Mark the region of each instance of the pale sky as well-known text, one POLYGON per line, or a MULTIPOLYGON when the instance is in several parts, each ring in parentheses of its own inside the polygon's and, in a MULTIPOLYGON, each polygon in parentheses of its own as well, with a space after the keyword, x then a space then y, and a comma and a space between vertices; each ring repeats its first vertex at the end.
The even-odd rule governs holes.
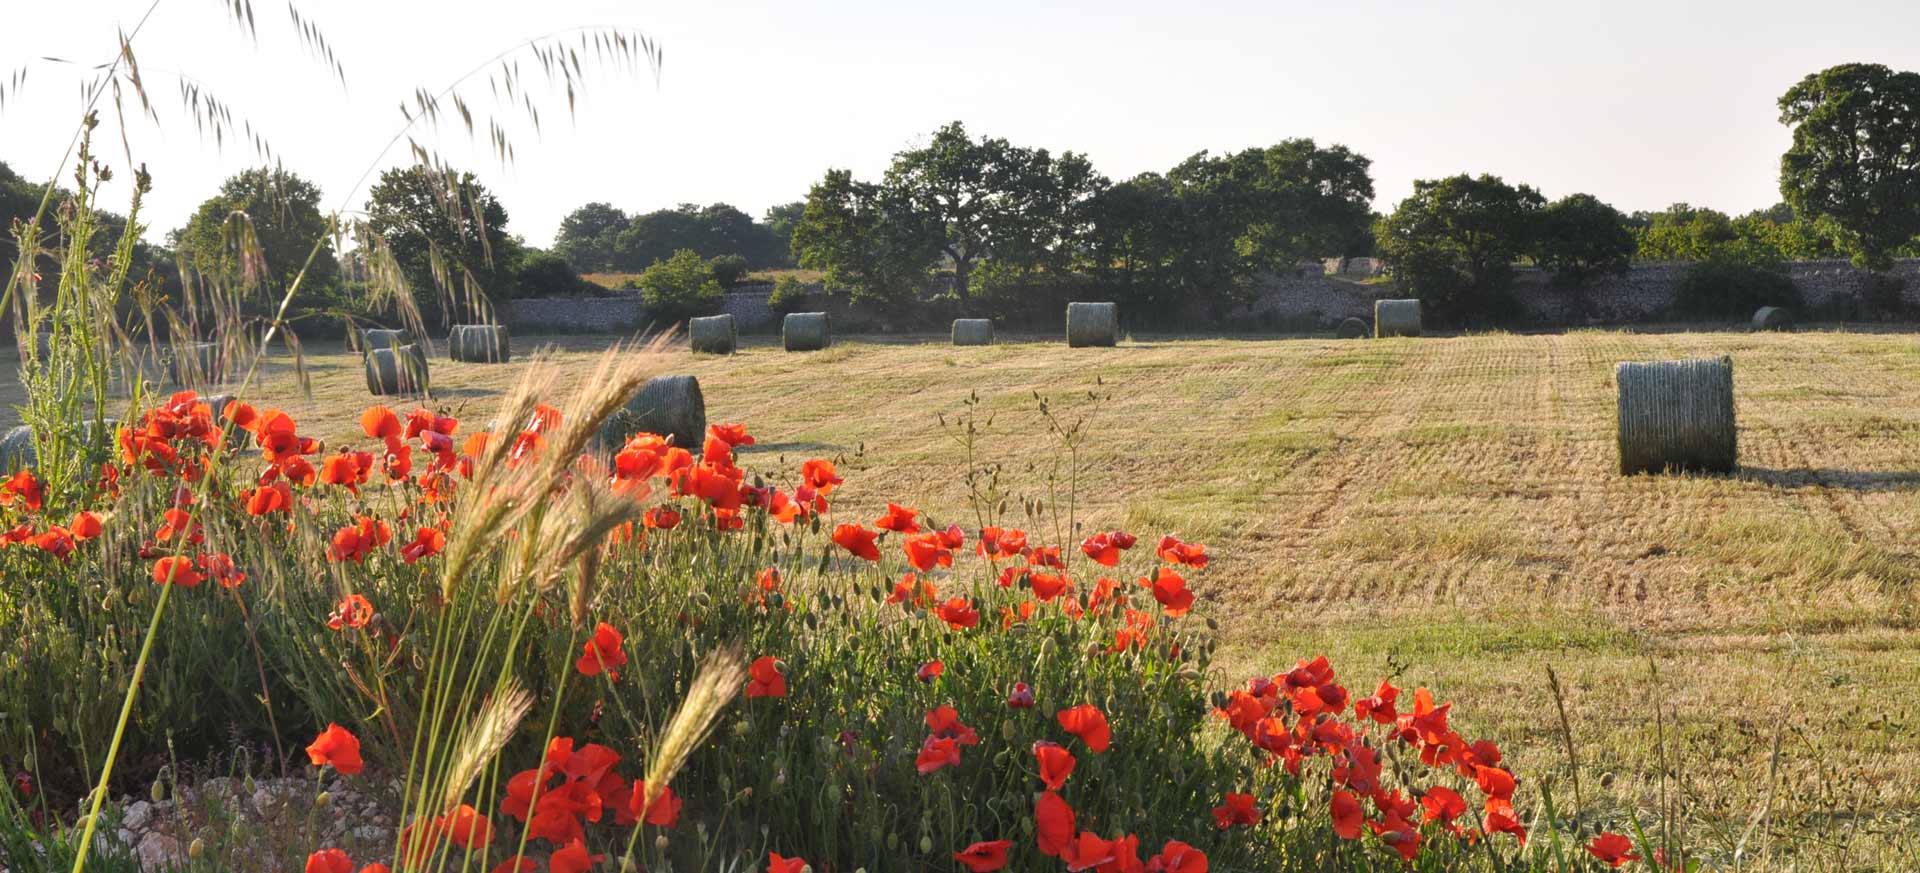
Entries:
MULTIPOLYGON (((271 139, 283 162, 339 202, 403 122, 397 108, 418 85, 438 89, 497 52, 529 37, 584 24, 642 30, 665 51, 660 79, 599 76, 569 123, 562 97, 544 106, 545 134, 516 133, 517 162, 504 168, 454 124, 437 141, 502 197, 514 232, 545 246, 568 210, 599 199, 636 213, 686 202, 728 202, 757 217, 771 205, 799 199, 830 166, 877 178, 893 155, 952 119, 1023 145, 1084 152, 1111 179, 1166 168, 1200 149, 1224 152, 1301 136, 1346 145, 1372 158, 1380 211, 1388 211, 1421 178, 1482 171, 1534 185, 1549 197, 1588 191, 1628 212, 1684 201, 1737 213, 1777 202, 1777 163, 1790 135, 1777 121, 1776 97, 1806 73, 1851 60, 1920 70, 1920 4, 1909 0, 1579 2, 1182 2, 987 0, 942 3, 571 0, 295 0, 300 12, 321 27, 346 69, 345 89, 300 48, 282 0, 256 0, 258 46, 224 18, 222 0, 164 0, 134 45, 161 121, 129 124, 134 152, 156 175, 146 214, 159 241, 227 176, 255 163, 252 151, 234 142, 217 152, 180 109, 178 73, 196 78, 271 139)), ((42 54, 101 63, 153 0, 1 0, 0 84, 26 64, 28 84, 0 110, 0 159, 37 181, 51 174, 77 117, 80 69, 33 60, 42 54)), ((108 130, 95 151, 122 164, 117 131, 108 130)), ((484 77, 461 90, 477 107, 490 101, 484 77)), ((115 188, 104 205, 123 211, 125 188, 115 188)), ((403 146, 383 163, 407 161, 403 146)))

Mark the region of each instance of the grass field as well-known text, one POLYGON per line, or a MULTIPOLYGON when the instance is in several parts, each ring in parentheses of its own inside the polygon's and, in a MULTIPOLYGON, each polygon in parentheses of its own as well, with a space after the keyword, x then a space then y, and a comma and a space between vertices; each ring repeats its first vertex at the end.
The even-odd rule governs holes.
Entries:
MULTIPOLYGON (((1747 851, 1821 840, 1865 860, 1920 857, 1920 588, 1920 343, 1910 334, 1825 332, 1787 334, 1578 332, 1408 340, 1139 338, 1113 349, 1069 349, 1054 339, 952 349, 939 338, 846 340, 824 353, 788 354, 759 340, 729 359, 669 354, 670 369, 700 376, 711 421, 745 421, 761 440, 743 464, 792 470, 808 457, 838 456, 849 484, 836 511, 872 517, 885 498, 907 502, 970 527, 962 450, 936 416, 954 417, 974 391, 993 420, 979 446, 1018 493, 1042 492, 1056 453, 1034 395, 1043 394, 1059 419, 1088 418, 1081 500, 1087 531, 1118 525, 1145 536, 1171 531, 1209 544, 1217 560, 1194 581, 1220 630, 1223 683, 1325 652, 1353 678, 1391 672, 1458 702, 1455 718, 1502 743, 1524 779, 1553 778, 1556 800, 1571 806, 1575 782, 1546 670, 1558 672, 1579 761, 1579 793, 1593 815, 1681 802, 1706 839, 1731 848, 1756 812, 1771 804, 1747 851), (1613 363, 1723 353, 1734 356, 1743 472, 1731 477, 1620 477, 1615 474, 1613 363), (1767 787, 1776 744, 1780 785, 1767 787)), ((283 406, 331 445, 358 441, 354 415, 368 404, 357 358, 338 347, 309 349, 311 396, 301 396, 284 359, 273 360, 255 400, 283 406)), ((434 360, 435 404, 478 426, 520 369, 434 360)), ((610 339, 553 338, 560 359, 584 361, 610 339)), ((11 377, 0 401, 18 402, 11 377)), ((522 351, 544 340, 517 336, 522 351)))

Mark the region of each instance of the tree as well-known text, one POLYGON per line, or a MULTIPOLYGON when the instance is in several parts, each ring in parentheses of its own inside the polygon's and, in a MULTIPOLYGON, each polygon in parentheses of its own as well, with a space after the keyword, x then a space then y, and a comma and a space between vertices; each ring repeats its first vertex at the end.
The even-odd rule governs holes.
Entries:
POLYGON ((386 170, 371 191, 367 208, 369 224, 385 241, 414 292, 416 305, 436 299, 446 320, 467 317, 468 312, 483 312, 490 301, 513 295, 513 268, 520 262, 516 244, 506 233, 508 216, 503 206, 470 174, 447 169, 410 166, 386 170))
POLYGON ((1556 281, 1564 285, 1579 286, 1596 277, 1608 274, 1625 274, 1637 248, 1636 236, 1628 229, 1626 216, 1590 194, 1573 194, 1552 203, 1540 213, 1533 254, 1535 262, 1552 273, 1556 281))
POLYGON ((939 255, 938 230, 927 225, 920 213, 895 192, 879 185, 855 181, 848 170, 830 170, 822 181, 811 188, 803 213, 793 232, 792 251, 800 267, 824 271, 827 288, 847 292, 852 299, 903 304, 925 285, 929 267, 939 255))
POLYGON ((763 222, 770 236, 770 240, 777 263, 775 266, 791 266, 794 262, 792 252, 792 239, 793 231, 804 214, 806 204, 804 200, 769 207, 763 217, 763 222))
POLYGON ((554 253, 580 269, 590 272, 606 271, 614 267, 615 241, 629 224, 629 218, 624 212, 604 202, 593 202, 580 207, 569 213, 560 224, 553 249, 554 253))
POLYGON ((581 295, 594 292, 598 287, 582 278, 567 260, 556 253, 528 248, 515 269, 513 296, 531 298, 581 295))
POLYGON ((320 209, 321 191, 312 183, 279 167, 246 170, 225 180, 218 193, 201 204, 185 226, 169 235, 181 266, 232 286, 242 278, 240 253, 234 242, 239 221, 249 224, 267 268, 261 282, 275 299, 306 268, 300 302, 329 299, 338 285, 339 269, 330 243, 331 225, 320 209), (321 247, 310 268, 307 257, 316 244, 321 247))
POLYGON ((674 208, 635 216, 614 238, 612 260, 613 269, 634 271, 670 257, 680 249, 689 249, 706 258, 740 254, 754 268, 778 267, 787 264, 787 251, 772 230, 731 205, 720 203, 703 206, 686 202, 674 208))
POLYGON ((1511 186, 1495 175, 1460 175, 1438 180, 1416 180, 1414 195, 1402 201, 1377 229, 1378 248, 1404 290, 1428 303, 1436 317, 1463 321, 1495 318, 1512 304, 1508 294, 1515 260, 1531 250, 1536 217, 1546 201, 1531 186, 1511 186))
POLYGON ((1636 212, 1631 218, 1637 242, 1637 255, 1645 261, 1701 261, 1709 259, 1715 250, 1736 240, 1739 236, 1727 214, 1707 208, 1697 208, 1685 203, 1675 203, 1664 210, 1656 212, 1636 212))
POLYGON ((654 264, 641 273, 635 282, 650 313, 665 322, 672 323, 716 310, 723 298, 722 286, 714 277, 710 264, 691 249, 681 249, 663 261, 654 264))
POLYGON ((1296 137, 1266 148, 1249 149, 1226 157, 1232 179, 1245 189, 1235 203, 1246 211, 1244 235, 1240 247, 1257 267, 1272 270, 1285 270, 1306 259, 1349 254, 1356 240, 1366 236, 1372 223, 1371 204, 1374 192, 1369 159, 1340 145, 1321 148, 1311 139, 1296 137))
POLYGON ((1830 218, 1839 232, 1839 243, 1860 266, 1878 271, 1890 269, 1894 253, 1920 235, 1920 73, 1893 71, 1879 64, 1844 64, 1808 76, 1780 97, 1781 122, 1793 128, 1793 144, 1781 160, 1781 192, 1798 215, 1830 218))

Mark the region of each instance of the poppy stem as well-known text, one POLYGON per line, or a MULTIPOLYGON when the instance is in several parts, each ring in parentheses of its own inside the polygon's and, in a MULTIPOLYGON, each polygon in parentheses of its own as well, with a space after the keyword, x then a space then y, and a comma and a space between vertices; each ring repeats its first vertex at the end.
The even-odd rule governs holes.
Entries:
POLYGON ((72 873, 82 873, 93 845, 100 811, 106 797, 109 783, 131 714, 150 656, 159 625, 174 585, 164 583, 130 678, 128 687, 98 783, 94 788, 86 823, 75 857, 72 873))

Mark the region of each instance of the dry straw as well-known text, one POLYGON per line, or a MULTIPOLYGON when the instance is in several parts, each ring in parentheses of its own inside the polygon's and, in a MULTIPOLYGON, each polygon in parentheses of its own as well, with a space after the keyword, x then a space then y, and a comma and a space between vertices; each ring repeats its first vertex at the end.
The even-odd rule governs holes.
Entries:
POLYGON ((1618 396, 1618 441, 1621 474, 1676 470, 1731 472, 1737 465, 1737 442, 1731 358, 1649 362, 1621 362, 1615 367, 1618 396))
POLYGON ((448 338, 448 351, 450 360, 473 363, 505 363, 511 360, 510 330, 504 325, 469 324, 452 326, 448 338))
POLYGON ((991 319, 957 319, 952 322, 951 333, 951 344, 957 346, 973 346, 994 344, 994 328, 991 319))
POLYGON ((830 317, 824 312, 788 313, 783 322, 783 344, 786 351, 813 351, 825 349, 831 345, 830 317))
POLYGON ((733 355, 737 346, 737 328, 734 316, 729 313, 714 316, 689 319, 688 325, 690 348, 695 353, 723 355, 733 355))
POLYGON ((1421 336, 1423 327, 1421 302, 1417 299, 1388 299, 1376 301, 1374 333, 1375 337, 1421 336))
POLYGON ((1119 330, 1117 304, 1110 302, 1070 302, 1067 307, 1066 320, 1066 333, 1069 347, 1113 346, 1117 344, 1119 330))

